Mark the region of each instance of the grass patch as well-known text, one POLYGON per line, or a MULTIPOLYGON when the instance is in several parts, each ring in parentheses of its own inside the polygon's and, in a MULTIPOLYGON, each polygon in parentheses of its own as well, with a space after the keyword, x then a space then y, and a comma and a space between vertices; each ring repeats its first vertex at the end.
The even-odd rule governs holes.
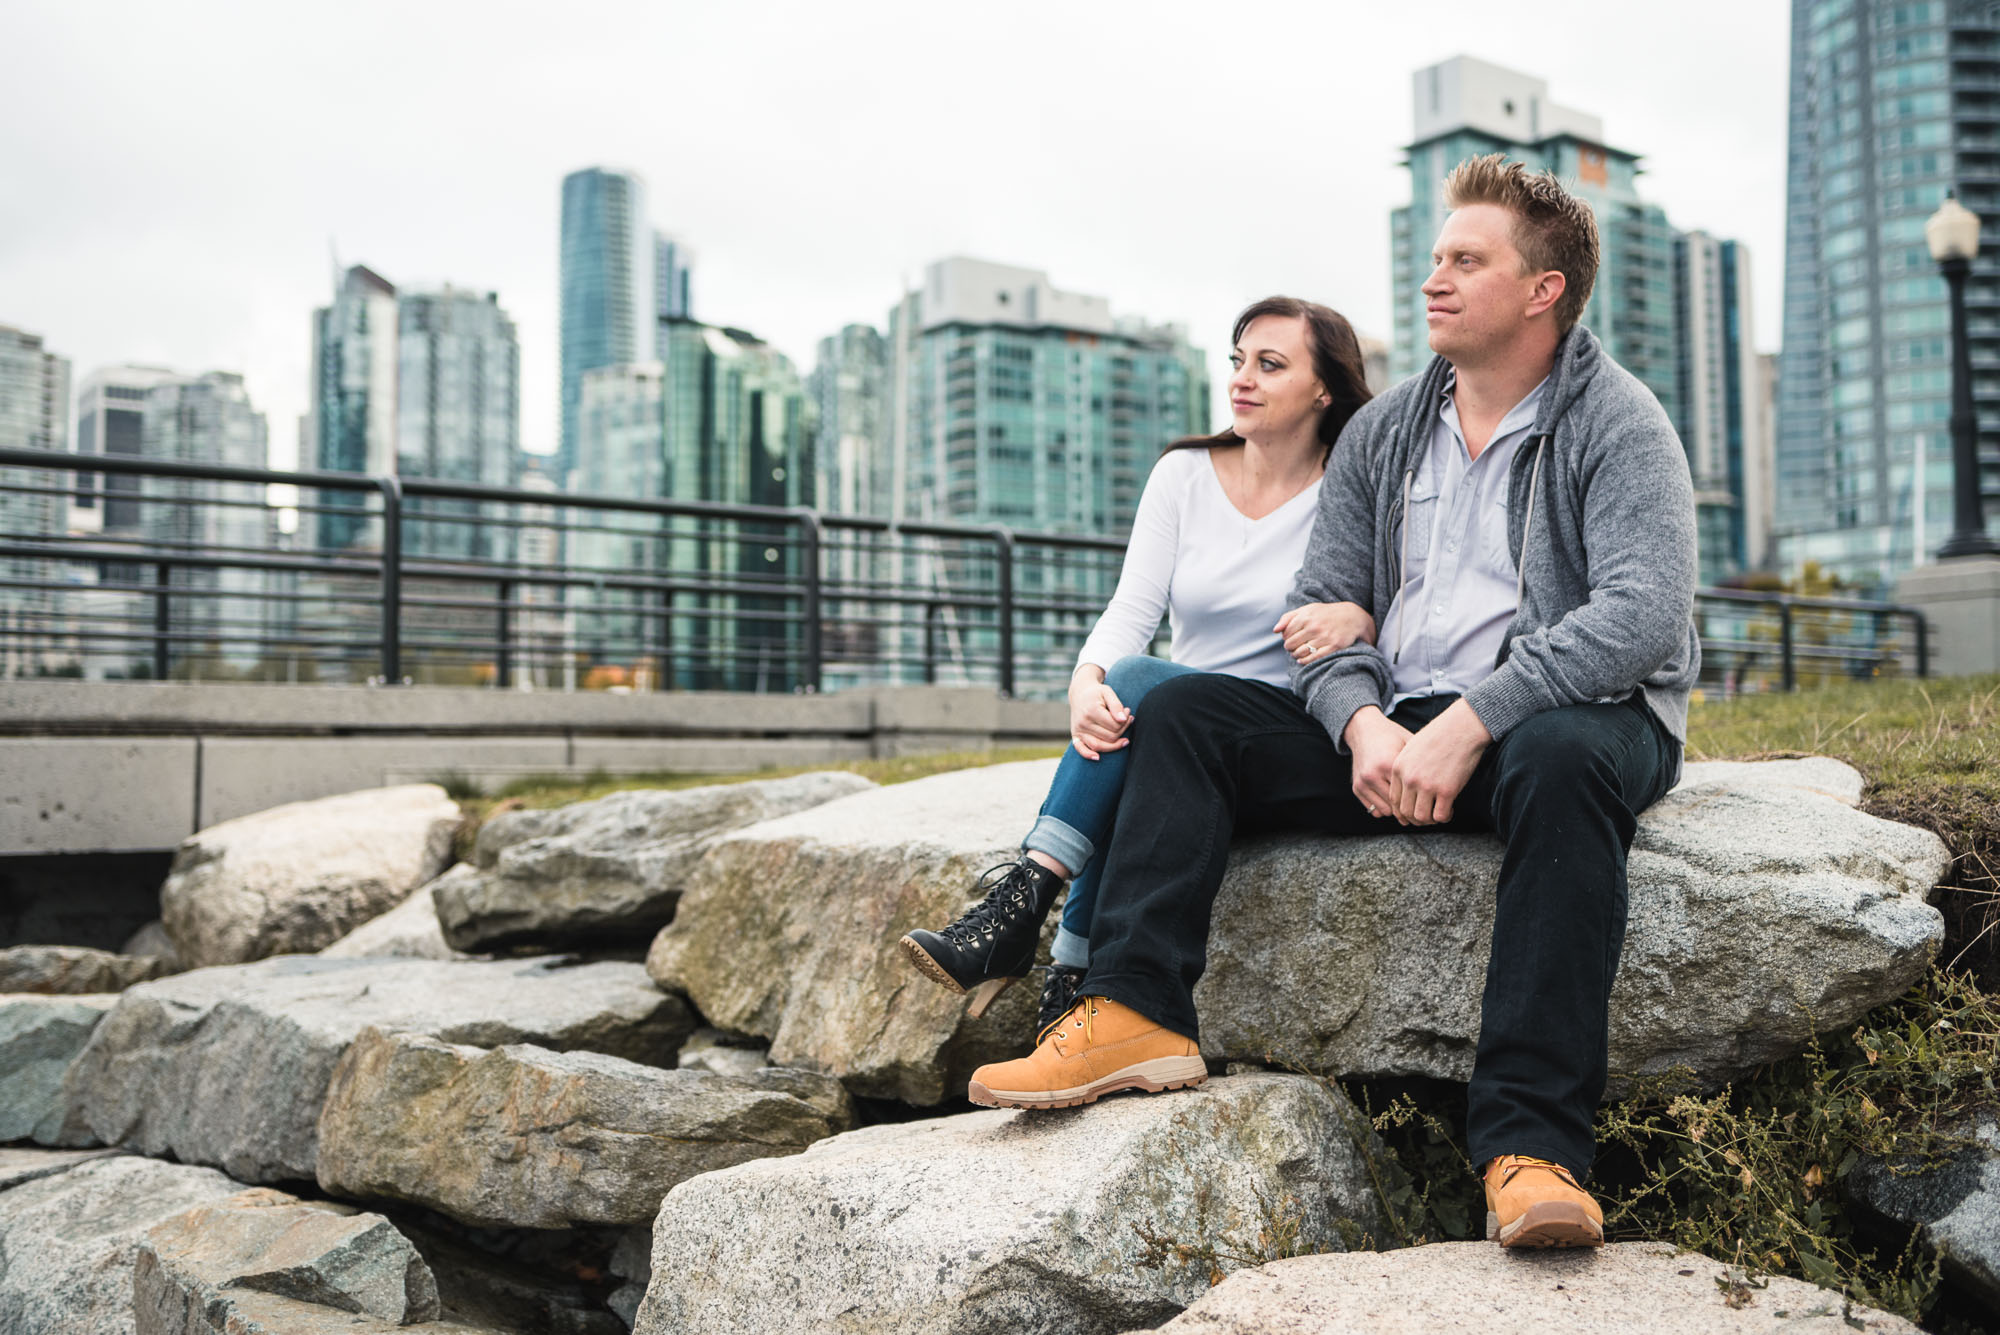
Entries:
POLYGON ((553 808, 628 790, 673 790, 775 778, 815 772, 839 771, 856 773, 886 787, 960 769, 1020 761, 1052 758, 1062 754, 1061 745, 925 754, 766 769, 730 774, 689 773, 670 771, 611 774, 600 771, 580 778, 564 775, 534 775, 509 783, 490 794, 461 797, 461 804, 477 825, 503 806, 508 810, 553 808))

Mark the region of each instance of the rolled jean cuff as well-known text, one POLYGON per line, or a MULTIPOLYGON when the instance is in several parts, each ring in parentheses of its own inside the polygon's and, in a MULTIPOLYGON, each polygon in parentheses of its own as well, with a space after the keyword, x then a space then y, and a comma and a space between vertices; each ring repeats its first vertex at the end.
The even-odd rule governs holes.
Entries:
POLYGON ((1055 859, 1067 868, 1072 878, 1086 867, 1095 851, 1091 841, 1065 822, 1044 813, 1039 816, 1022 844, 1024 850, 1042 853, 1055 859))
POLYGON ((1089 961, 1089 944, 1087 939, 1072 932, 1065 928, 1059 927, 1052 944, 1051 958, 1055 964, 1073 968, 1087 968, 1089 961))

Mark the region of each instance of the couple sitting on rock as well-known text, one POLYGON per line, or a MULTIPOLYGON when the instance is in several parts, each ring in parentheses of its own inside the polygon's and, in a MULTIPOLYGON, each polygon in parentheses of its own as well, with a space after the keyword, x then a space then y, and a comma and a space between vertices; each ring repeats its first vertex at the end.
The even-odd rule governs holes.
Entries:
POLYGON ((1447 215, 1423 289, 1433 359, 1425 371, 1370 402, 1352 327, 1327 307, 1280 297, 1251 305, 1234 327, 1231 430, 1171 447, 1146 483, 1117 592, 1085 645, 1069 691, 1072 741, 1018 863, 987 874, 985 899, 951 926, 902 939, 913 962, 938 983, 975 992, 974 1013, 1031 969, 1044 917, 1070 883, 1032 1055, 977 1070, 968 1095, 989 1106, 1045 1109, 1087 1103, 1112 1090, 1186 1088, 1205 1079, 1193 996, 1233 833, 1284 830, 1363 836, 1408 827, 1495 832, 1505 846, 1468 1109, 1469 1153, 1484 1170, 1491 1233, 1505 1246, 1600 1245, 1603 1214, 1581 1186, 1594 1157, 1593 1116, 1607 1080, 1607 1005, 1627 922, 1626 858, 1639 814, 1676 782, 1700 649, 1692 621, 1697 541, 1689 466, 1659 402, 1577 323, 1595 280, 1600 242, 1589 205, 1498 155, 1463 162, 1446 182, 1447 215), (1171 618, 1174 663, 1142 656, 1163 608, 1171 618))

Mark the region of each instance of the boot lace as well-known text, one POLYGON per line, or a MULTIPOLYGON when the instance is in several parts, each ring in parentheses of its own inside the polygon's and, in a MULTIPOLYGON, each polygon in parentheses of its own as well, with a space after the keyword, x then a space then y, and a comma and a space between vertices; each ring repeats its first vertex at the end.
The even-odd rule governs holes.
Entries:
POLYGON ((1532 1156, 1502 1156, 1503 1166, 1499 1185, 1504 1188, 1523 1168, 1538 1167, 1553 1171, 1573 1187, 1579 1187, 1569 1170, 1555 1162, 1532 1156))
POLYGON ((1023 913, 1032 913, 1034 901, 1027 870, 1019 862, 999 864, 983 873, 974 888, 985 892, 984 898, 938 935, 960 950, 969 950, 984 940, 990 941, 998 927, 1023 913))

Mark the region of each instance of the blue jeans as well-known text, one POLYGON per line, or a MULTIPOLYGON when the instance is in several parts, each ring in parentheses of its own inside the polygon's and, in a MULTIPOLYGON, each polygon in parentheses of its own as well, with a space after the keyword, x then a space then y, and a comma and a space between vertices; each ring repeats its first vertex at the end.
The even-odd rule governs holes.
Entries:
MULTIPOLYGON (((1100 863, 1093 854, 1108 844, 1129 761, 1130 745, 1102 754, 1098 761, 1086 760, 1072 746, 1065 751, 1036 823, 1022 844, 1024 851, 1042 852, 1062 863, 1073 874, 1052 953, 1056 963, 1080 968, 1089 965, 1089 935, 1094 912, 1100 863)), ((1198 670, 1144 654, 1119 659, 1106 673, 1106 683, 1126 708, 1134 710, 1148 692, 1165 680, 1198 670)))

